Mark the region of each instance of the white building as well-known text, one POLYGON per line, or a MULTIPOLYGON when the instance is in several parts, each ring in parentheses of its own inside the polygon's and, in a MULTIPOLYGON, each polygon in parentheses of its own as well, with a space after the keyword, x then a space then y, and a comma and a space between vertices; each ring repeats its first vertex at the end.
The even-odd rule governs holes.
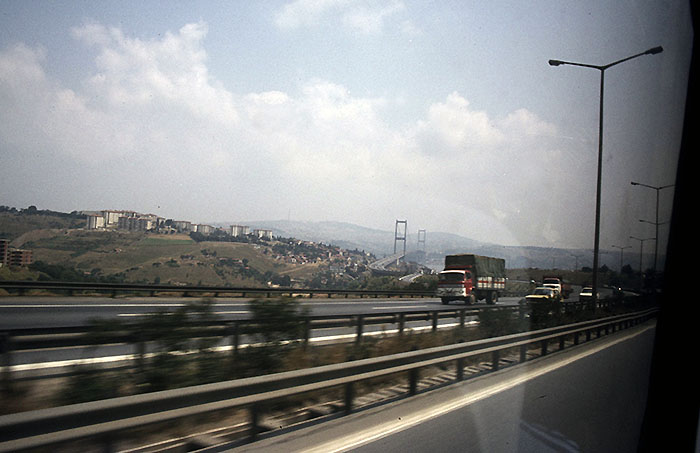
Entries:
POLYGON ((212 233, 215 231, 215 227, 211 226, 212 225, 200 224, 195 224, 197 225, 193 225, 194 229, 194 231, 202 234, 206 234, 207 235, 212 233))
POLYGON ((250 230, 249 226, 241 225, 231 225, 230 229, 231 235, 235 237, 240 236, 244 236, 249 234, 250 230))
POLYGON ((253 229, 253 234, 259 238, 273 239, 271 238, 273 238, 272 231, 273 230, 261 229, 253 229))
POLYGON ((179 232, 188 232, 192 231, 192 223, 189 221, 174 221, 173 220, 172 225, 179 232))
POLYGON ((103 215, 93 214, 89 214, 86 216, 87 224, 87 229, 95 229, 104 228, 105 224, 105 220, 103 215))
POLYGON ((102 213, 104 220, 104 226, 113 226, 117 225, 119 221, 119 217, 123 215, 122 211, 110 210, 103 210, 102 213))

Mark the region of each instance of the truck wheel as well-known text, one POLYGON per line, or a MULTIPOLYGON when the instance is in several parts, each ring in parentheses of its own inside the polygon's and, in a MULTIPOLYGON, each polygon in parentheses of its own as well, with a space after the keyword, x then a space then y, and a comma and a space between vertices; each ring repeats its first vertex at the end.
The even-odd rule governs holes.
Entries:
POLYGON ((488 305, 492 305, 496 303, 497 298, 496 294, 493 292, 489 292, 486 296, 486 302, 488 305))
POLYGON ((446 305, 449 304, 450 300, 451 299, 445 298, 441 298, 441 300, 442 304, 446 305))
POLYGON ((468 305, 473 305, 475 302, 475 296, 472 294, 471 294, 466 298, 465 299, 465 304, 468 305))

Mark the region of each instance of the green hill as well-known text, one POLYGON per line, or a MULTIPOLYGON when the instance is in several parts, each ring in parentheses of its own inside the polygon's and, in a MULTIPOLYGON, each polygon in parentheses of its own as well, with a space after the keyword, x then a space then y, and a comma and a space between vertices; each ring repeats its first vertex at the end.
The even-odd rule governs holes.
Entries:
POLYGON ((2 269, 0 279, 67 279, 102 280, 141 283, 222 285, 239 286, 263 286, 269 283, 287 286, 298 280, 302 285, 311 280, 319 273, 328 273, 331 265, 345 266, 352 260, 354 268, 368 258, 363 254, 351 255, 335 247, 321 244, 300 245, 297 240, 240 242, 214 241, 196 241, 184 234, 161 234, 115 230, 83 230, 85 222, 76 215, 33 210, 9 211, 3 209, 0 213, 0 237, 11 239, 11 246, 32 250, 35 264, 26 269, 2 269))

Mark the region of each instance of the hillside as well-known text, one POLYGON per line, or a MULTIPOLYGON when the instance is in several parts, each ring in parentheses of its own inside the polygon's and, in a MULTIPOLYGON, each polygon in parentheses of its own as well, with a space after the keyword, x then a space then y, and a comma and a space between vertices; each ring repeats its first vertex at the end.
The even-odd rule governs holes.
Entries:
POLYGON ((75 213, 64 213, 46 210, 41 210, 31 207, 25 209, 19 210, 5 206, 0 206, 0 239, 10 239, 12 247, 21 247, 24 241, 19 238, 26 234, 36 231, 54 230, 54 233, 60 230, 81 228, 85 226, 85 217, 75 213))
POLYGON ((11 279, 59 278, 102 280, 149 283, 245 286, 282 285, 309 285, 312 281, 320 284, 329 280, 340 283, 354 279, 367 270, 366 266, 373 258, 366 254, 345 251, 337 247, 294 240, 252 240, 248 242, 204 241, 198 242, 183 234, 160 234, 114 230, 101 231, 70 227, 81 224, 73 216, 68 219, 49 213, 0 212, 0 234, 11 241, 12 246, 32 250, 35 264, 28 269, 17 270, 1 269, 0 278, 11 279))

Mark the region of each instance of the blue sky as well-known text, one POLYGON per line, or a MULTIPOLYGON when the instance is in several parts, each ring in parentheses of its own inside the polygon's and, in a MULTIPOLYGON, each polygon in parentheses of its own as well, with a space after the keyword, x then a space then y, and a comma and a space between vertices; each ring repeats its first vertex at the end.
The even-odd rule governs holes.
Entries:
MULTIPOLYGON (((674 182, 692 37, 688 4, 678 1, 523 2, 299 0, 247 2, 195 2, 5 1, 0 6, 0 204, 62 210, 129 209, 198 222, 246 221, 255 219, 338 220, 391 231, 397 218, 409 220, 409 235, 420 229, 452 232, 483 241, 505 244, 592 248, 598 113, 598 71, 547 65, 551 58, 602 65, 662 44, 664 53, 629 61, 606 72, 602 234, 600 247, 629 244, 629 236, 653 237, 653 228, 638 219, 653 220, 654 191, 630 186, 631 179, 656 186, 674 182)), ((669 218, 672 192, 663 192, 661 221, 669 218)))

